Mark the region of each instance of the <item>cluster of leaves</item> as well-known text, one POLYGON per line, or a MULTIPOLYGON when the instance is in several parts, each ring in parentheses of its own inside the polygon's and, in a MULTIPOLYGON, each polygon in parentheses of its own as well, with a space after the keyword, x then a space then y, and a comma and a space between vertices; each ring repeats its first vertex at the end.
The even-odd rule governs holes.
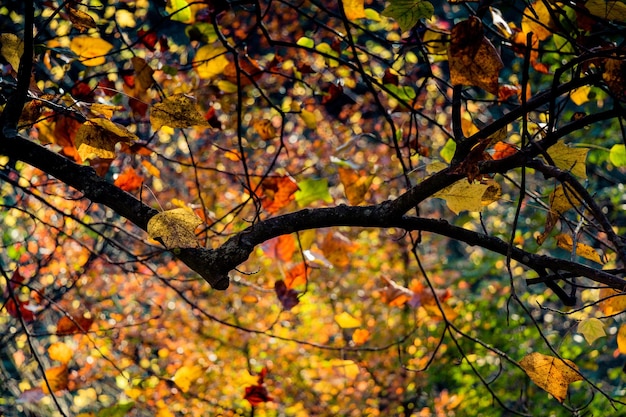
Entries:
POLYGON ((626 259, 621 185, 626 168, 624 120, 626 61, 623 47, 626 7, 621 1, 437 2, 410 0, 281 1, 51 2, 39 4, 29 1, 0 6, 1 26, 0 159, 3 291, 0 316, 0 410, 82 416, 208 414, 235 415, 540 415, 621 408, 621 356, 626 353, 624 270, 626 259))

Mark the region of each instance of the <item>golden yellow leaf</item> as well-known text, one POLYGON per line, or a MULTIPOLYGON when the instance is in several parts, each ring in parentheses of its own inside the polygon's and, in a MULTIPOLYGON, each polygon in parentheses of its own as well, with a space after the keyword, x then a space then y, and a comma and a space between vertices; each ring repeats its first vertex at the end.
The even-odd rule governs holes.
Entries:
POLYGON ((626 4, 619 1, 612 0, 588 0, 585 4, 585 8, 593 15, 605 19, 611 20, 626 21, 626 4))
POLYGON ((567 146, 561 140, 548 149, 548 153, 557 167, 563 170, 570 171, 573 175, 583 179, 587 179, 586 170, 586 157, 589 149, 584 148, 574 148, 567 146))
POLYGON ((204 372, 202 368, 196 365, 190 366, 185 365, 179 368, 176 372, 172 380, 183 392, 188 392, 192 384, 196 382, 203 374, 204 372))
POLYGON ((604 329, 604 324, 601 320, 592 317, 583 320, 578 324, 577 331, 578 333, 582 334, 585 339, 588 343, 590 345, 599 338, 606 336, 606 333, 604 329))
MULTIPOLYGON (((604 264, 598 252, 592 247, 583 243, 577 242, 576 245, 576 254, 586 259, 591 260, 600 264, 604 264)), ((557 246, 570 252, 573 250, 573 240, 571 236, 567 234, 560 234, 556 236, 557 242, 557 246)))
POLYGON ((78 55, 84 66, 96 66, 104 64, 106 61, 105 55, 113 48, 113 45, 106 41, 98 37, 83 35, 71 39, 70 48, 76 55, 78 55))
POLYGON ((179 248, 193 248, 199 246, 198 240, 194 232, 197 227, 202 224, 202 220, 189 209, 185 208, 176 208, 178 209, 168 210, 157 214, 150 219, 147 226, 147 232, 152 239, 160 239, 168 249, 179 248))
POLYGON ((0 44, 1 46, 0 53, 4 58, 12 67, 16 71, 18 70, 21 57, 24 49, 23 40, 16 35, 11 33, 2 33, 0 36, 0 44))
POLYGON ((128 10, 122 9, 118 9, 115 13, 115 20, 117 24, 121 27, 129 28, 133 28, 137 26, 137 22, 136 22, 134 14, 128 10))
POLYGON ((305 123, 306 127, 310 129, 316 129, 317 125, 317 119, 314 113, 310 111, 304 110, 302 110, 300 114, 301 117, 305 123))
POLYGON ((580 87, 572 91, 570 95, 570 98, 575 104, 580 106, 588 101, 588 96, 591 90, 591 88, 588 84, 584 86, 580 87))
POLYGON ((454 86, 459 84, 479 87, 493 94, 497 94, 499 87, 498 79, 500 71, 504 66, 498 53, 495 48, 488 39, 484 37, 482 22, 476 17, 472 17, 455 25, 452 30, 448 56, 451 82, 454 86))
POLYGON ((481 205, 486 206, 497 201, 501 198, 502 193, 500 184, 493 180, 489 180, 484 184, 488 186, 487 187, 483 194, 481 198, 481 205))
POLYGON ((111 159, 115 158, 115 144, 119 142, 124 142, 131 143, 137 141, 138 137, 129 131, 124 127, 104 118, 95 118, 89 120, 82 125, 76 134, 75 143, 76 148, 79 155, 83 160, 98 158, 107 159, 111 159))
POLYGON ((582 203, 581 197, 569 186, 565 187, 562 185, 558 185, 555 189, 550 195, 549 199, 551 212, 552 211, 561 215, 571 208, 575 206, 580 206, 582 203))
POLYGON ((364 0, 343 0, 343 6, 344 10, 347 20, 354 21, 358 19, 366 17, 364 7, 364 0))
POLYGON ((259 135, 263 140, 268 140, 276 137, 276 131, 270 120, 266 119, 261 119, 259 120, 255 120, 252 125, 254 129, 259 135))
POLYGON ((212 78, 222 73, 229 63, 229 61, 226 55, 228 50, 221 46, 215 47, 210 45, 206 45, 197 50, 193 63, 193 64, 199 76, 204 79, 212 78))
POLYGON ((53 392, 61 391, 67 389, 69 380, 68 381, 69 374, 68 369, 66 364, 48 369, 44 372, 50 388, 49 390, 45 380, 42 383, 42 389, 45 394, 50 394, 51 390, 53 392))
POLYGON ((345 236, 339 232, 328 232, 325 236, 320 248, 327 260, 337 267, 344 267, 348 266, 350 262, 350 258, 349 254, 356 249, 356 245, 345 236))
POLYGON ((360 175, 355 169, 339 167, 338 169, 340 180, 344 188, 344 192, 350 205, 357 205, 363 202, 365 195, 369 189, 374 177, 370 175, 360 175))
POLYGON ((150 112, 150 120, 152 127, 155 131, 159 129, 163 126, 168 126, 174 128, 186 128, 191 126, 200 125, 205 126, 209 124, 196 107, 195 100, 184 94, 176 94, 165 99, 160 103, 153 105, 150 112))
POLYGON ((66 364, 70 361, 73 355, 73 350, 66 344, 62 342, 57 342, 50 345, 48 349, 48 352, 50 359, 59 361, 60 362, 66 364))
POLYGON ((465 178, 444 189, 434 194, 433 197, 444 199, 448 207, 456 214, 458 214, 463 211, 481 211, 484 205, 491 203, 497 195, 497 191, 492 186, 485 184, 478 182, 469 183, 465 178), (482 198, 486 195, 485 199, 482 198))
POLYGON ((341 313, 334 316, 335 321, 340 327, 344 329, 351 328, 357 328, 361 326, 361 321, 345 311, 341 313))
POLYGON ((626 294, 616 290, 609 288, 602 288, 599 295, 600 303, 601 308, 604 314, 608 316, 621 313, 621 312, 626 311, 626 294))
POLYGON ((535 352, 524 357, 519 363, 526 373, 535 384, 555 397, 559 402, 563 402, 567 394, 567 390, 570 383, 582 380, 582 376, 578 373, 578 368, 572 361, 565 359, 561 359, 535 352))
POLYGON ((626 354, 626 324, 622 324, 619 329, 617 335, 617 342, 618 348, 620 353, 625 354, 626 354))
POLYGON ((535 34, 540 41, 546 40, 553 32, 549 29, 554 26, 550 13, 544 1, 538 0, 527 6, 524 12, 521 23, 522 31, 526 34, 531 32, 535 34))

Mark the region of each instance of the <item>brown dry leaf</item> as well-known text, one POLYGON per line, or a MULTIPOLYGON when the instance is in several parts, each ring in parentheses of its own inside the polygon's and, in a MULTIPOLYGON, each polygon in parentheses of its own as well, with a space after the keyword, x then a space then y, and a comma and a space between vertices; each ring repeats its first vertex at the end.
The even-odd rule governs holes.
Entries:
POLYGON ((104 118, 96 118, 89 120, 82 125, 76 134, 74 142, 78 153, 82 160, 95 159, 93 158, 111 159, 115 158, 115 147, 116 143, 121 142, 131 143, 139 140, 138 137, 129 131, 124 127, 104 118))
MULTIPOLYGON (((592 247, 588 245, 583 243, 577 242, 575 250, 577 255, 582 257, 593 261, 600 264, 604 264, 599 253, 592 247)), ((557 246, 568 251, 568 252, 572 252, 573 248, 573 240, 571 236, 567 234, 560 234, 556 236, 557 242, 557 246)))
POLYGON ((337 267, 344 267, 348 266, 350 262, 350 258, 349 254, 356 250, 356 245, 345 236, 338 232, 328 232, 325 236, 320 248, 327 260, 337 267))
POLYGON ((16 35, 11 33, 2 33, 0 36, 0 53, 5 60, 12 66, 13 70, 17 71, 19 67, 20 60, 24 50, 23 40, 16 35))
POLYGON ((198 125, 203 126, 208 126, 209 124, 196 107, 196 103, 194 99, 184 94, 178 94, 169 97, 159 103, 152 106, 150 114, 150 120, 153 130, 157 130, 164 126, 168 126, 174 128, 185 128, 198 125))
POLYGON ((48 354, 50 359, 58 361, 64 364, 66 364, 70 361, 73 356, 73 350, 66 344, 62 342, 57 342, 50 345, 48 349, 48 354))
POLYGON ((90 328, 94 321, 94 318, 88 313, 81 314, 75 314, 70 318, 69 316, 65 316, 61 317, 57 323, 57 327, 56 334, 60 336, 70 335, 78 333, 83 333, 89 331, 90 328))
POLYGON ((135 89, 137 94, 141 95, 151 87, 154 81, 153 77, 154 71, 143 58, 137 57, 136 56, 131 59, 135 75, 135 89))
POLYGON ((374 177, 370 175, 362 175, 354 169, 349 168, 339 167, 338 169, 340 180, 344 188, 344 192, 350 205, 357 205, 363 202, 366 194, 369 189, 374 177))
POLYGON ((414 297, 414 293, 407 288, 398 284, 394 281, 386 277, 381 277, 385 283, 385 287, 381 292, 381 300, 390 306, 395 307, 399 307, 405 304, 414 297))
POLYGON ((253 80, 256 81, 260 79, 263 74, 263 71, 256 60, 253 59, 248 56, 240 56, 238 61, 239 65, 239 80, 237 77, 238 70, 235 62, 230 62, 224 67, 223 74, 227 81, 234 85, 236 90, 237 86, 244 86, 252 84, 253 80))
POLYGON ((48 369, 45 372, 46 380, 49 381, 47 385, 45 379, 42 383, 42 389, 45 394, 50 394, 51 391, 55 393, 59 391, 65 390, 68 388, 69 378, 69 374, 68 369, 66 364, 48 369), (48 384, 49 384, 50 388, 48 388, 48 384))
POLYGON ((178 208, 158 213, 150 219, 147 225, 147 232, 152 239, 160 239, 168 249, 179 248, 194 248, 199 246, 198 240, 195 234, 195 229, 203 222, 192 210, 185 208, 178 208))
POLYGON ((561 359, 535 352, 524 357, 519 363, 526 373, 535 384, 555 397, 558 401, 562 403, 566 397, 569 384, 583 379, 579 373, 578 368, 572 361, 565 359, 561 359))
POLYGON ((599 296, 600 304, 602 311, 605 315, 609 316, 621 313, 626 310, 626 293, 621 292, 610 288, 601 288, 599 296))
POLYGON ((448 54, 451 82, 454 86, 458 84, 476 86, 496 95, 499 89, 498 78, 500 71, 504 66, 497 51, 488 39, 484 37, 482 22, 476 17, 472 17, 455 25, 452 30, 448 54))
POLYGON ((67 11, 69 19, 72 23, 73 27, 81 32, 85 32, 87 30, 91 28, 96 28, 97 26, 94 20, 88 13, 75 9, 71 7, 67 7, 67 11))
POLYGON ((546 6, 546 2, 539 0, 527 6, 524 12, 521 23, 522 31, 526 34, 531 32, 535 34, 540 41, 546 40, 552 33, 552 29, 554 25, 550 12, 546 6))
POLYGON ((254 129, 259 135, 263 140, 268 140, 272 139, 276 137, 276 131, 270 120, 264 119, 256 120, 252 124, 254 129))
POLYGON ((603 79, 613 94, 620 100, 626 100, 626 61, 619 59, 606 59, 604 66, 603 79))

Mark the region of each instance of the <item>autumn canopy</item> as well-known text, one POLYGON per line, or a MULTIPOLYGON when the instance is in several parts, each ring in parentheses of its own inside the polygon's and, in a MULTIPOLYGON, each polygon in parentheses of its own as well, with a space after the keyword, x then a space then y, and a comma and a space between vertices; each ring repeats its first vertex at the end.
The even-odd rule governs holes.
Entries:
POLYGON ((0 416, 85 416, 511 416, 618 415, 625 412, 626 312, 626 110, 626 2, 609 0, 463 1, 387 0, 63 1, 6 0, 0 6, 0 416))

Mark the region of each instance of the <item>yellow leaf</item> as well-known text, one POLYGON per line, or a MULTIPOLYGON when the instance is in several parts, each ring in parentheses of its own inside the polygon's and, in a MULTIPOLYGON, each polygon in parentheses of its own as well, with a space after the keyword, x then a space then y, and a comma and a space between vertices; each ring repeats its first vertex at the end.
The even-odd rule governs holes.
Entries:
POLYGON ((317 119, 314 113, 310 111, 304 110, 302 110, 300 114, 301 117, 305 123, 306 127, 310 129, 316 129, 317 125, 317 119))
POLYGON ((602 288, 599 295, 601 308, 604 314, 608 316, 621 313, 621 312, 626 311, 626 294, 616 290, 609 288, 602 288))
POLYGON ((338 169, 340 180, 344 188, 344 192, 351 206, 352 205, 357 205, 363 202, 365 195, 369 189, 374 177, 370 175, 360 175, 355 169, 339 167, 338 169))
POLYGON ((620 353, 625 354, 626 354, 626 324, 622 324, 619 329, 618 333, 617 334, 617 342, 618 348, 620 353))
POLYGON ((150 237, 154 239, 160 239, 168 249, 177 248, 192 248, 200 246, 194 232, 197 227, 202 224, 202 220, 189 209, 185 208, 179 208, 166 211, 157 214, 150 219, 147 226, 147 231, 150 237))
POLYGON ((201 367, 195 365, 191 366, 187 366, 185 365, 178 369, 175 374, 172 380, 183 392, 188 392, 192 384, 203 375, 204 371, 201 367))
POLYGON ((580 87, 572 91, 570 95, 570 99, 577 105, 579 106, 587 102, 588 100, 588 96, 591 90, 591 88, 588 84, 584 86, 580 87))
POLYGON ((82 36, 78 36, 72 39, 70 43, 70 48, 80 59, 84 66, 96 66, 104 64, 106 61, 105 56, 114 46, 101 38, 84 35, 82 36))
POLYGON ((119 142, 124 142, 131 143, 137 141, 138 137, 122 126, 103 118, 95 118, 89 120, 82 125, 76 134, 75 143, 79 156, 84 160, 98 158, 107 159, 111 159, 115 158, 115 144, 119 142))
POLYGON ((346 312, 342 312, 342 313, 335 315, 334 319, 339 326, 344 329, 351 328, 357 328, 361 326, 361 320, 358 319, 346 312))
POLYGON ((490 180, 486 182, 487 187, 482 195, 481 199, 481 203, 484 207, 500 199, 502 194, 501 190, 501 186, 496 181, 490 180))
POLYGON ((539 0, 534 2, 526 8, 523 15, 521 24, 523 33, 527 34, 531 32, 535 34, 540 41, 546 40, 552 33, 550 29, 553 25, 553 23, 550 12, 546 6, 545 1, 539 0))
POLYGON ((73 350, 66 344, 62 342, 57 342, 50 345, 48 349, 48 353, 50 357, 50 359, 59 361, 60 362, 66 364, 70 361, 73 355, 73 350))
POLYGON ((152 127, 155 131, 159 129, 163 126, 168 126, 174 128, 185 128, 196 125, 208 125, 208 123, 196 107, 195 100, 184 94, 177 94, 167 98, 160 103, 153 105, 150 112, 150 120, 152 127))
POLYGON ((481 211, 483 207, 483 195, 488 194, 485 202, 489 201, 490 196, 495 196, 493 188, 489 191, 489 186, 478 182, 474 182, 470 184, 467 180, 463 179, 444 189, 434 194, 433 197, 444 199, 448 207, 456 214, 458 214, 463 211, 481 211))
POLYGON ((352 335, 352 341, 353 341, 355 345, 362 345, 368 341, 370 337, 370 332, 366 329, 356 329, 352 335))
POLYGON ((347 20, 354 21, 358 19, 366 17, 364 7, 364 0, 343 0, 343 6, 344 10, 347 20))
POLYGON ((585 339, 590 346, 596 339, 606 336, 606 333, 604 329, 604 325, 600 319, 594 318, 587 318, 579 323, 577 329, 578 333, 582 334, 585 339))
POLYGON ((574 206, 578 206, 582 204, 581 197, 569 186, 565 187, 562 185, 558 185, 555 189, 550 195, 549 199, 551 211, 561 215, 574 206))
POLYGON ((42 383, 42 389, 45 394, 50 394, 51 391, 55 392, 64 390, 68 388, 68 380, 69 374, 68 370, 67 365, 63 364, 63 365, 47 369, 45 372, 46 379, 50 387, 49 390, 45 380, 42 383))
POLYGON ((216 47, 209 45, 205 45, 198 50, 194 59, 193 64, 200 78, 207 79, 212 78, 222 73, 225 69, 229 62, 226 56, 227 50, 221 46, 216 47))
POLYGON ((115 13, 115 20, 118 25, 122 27, 129 28, 133 28, 137 26, 136 20, 135 19, 135 15, 131 12, 127 10, 123 9, 118 9, 115 13))
POLYGON ((619 1, 595 0, 590 0, 585 3, 585 8, 587 8, 592 15, 605 19, 612 20, 626 21, 626 4, 619 1))
POLYGON ((253 121, 252 125, 254 129, 259 135, 263 140, 269 140, 276 137, 276 131, 270 120, 266 119, 261 119, 253 121))
POLYGON ((582 380, 582 376, 579 374, 577 366, 571 361, 566 359, 561 359, 535 352, 524 357, 519 363, 526 373, 535 384, 555 397, 559 402, 563 402, 567 394, 567 390, 570 383, 582 380))
POLYGON ((192 19, 192 13, 189 4, 186 0, 168 0, 166 6, 166 10, 171 16, 172 20, 181 22, 186 23, 190 23, 192 19))
POLYGON ((12 67, 16 71, 18 70, 21 57, 24 49, 23 40, 16 35, 11 33, 2 33, 0 36, 0 44, 1 46, 0 53, 4 58, 12 67))
MULTIPOLYGON (((592 247, 583 243, 577 242, 576 245, 576 254, 586 259, 591 260, 600 264, 604 264, 600 256, 596 250, 592 247)), ((570 252, 573 250, 573 240, 571 236, 567 234, 560 234, 556 236, 557 242, 557 246, 570 252)))
POLYGON ((557 167, 563 170, 570 171, 573 175, 583 179, 587 179, 586 170, 586 157, 589 149, 581 148, 574 148, 567 146, 561 140, 548 149, 548 153, 557 167))

